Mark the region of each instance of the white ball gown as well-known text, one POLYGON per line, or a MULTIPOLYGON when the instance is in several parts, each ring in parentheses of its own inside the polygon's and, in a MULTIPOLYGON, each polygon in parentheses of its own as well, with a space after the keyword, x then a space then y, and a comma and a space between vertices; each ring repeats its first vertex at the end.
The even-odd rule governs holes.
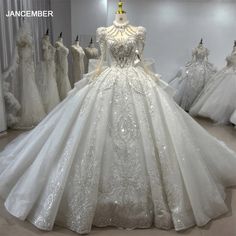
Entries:
POLYGON ((101 227, 108 225, 126 228, 150 228, 153 224, 157 228, 183 230, 196 224, 200 226, 206 224, 209 220, 227 212, 224 187, 236 185, 236 154, 210 135, 176 104, 155 79, 153 75, 140 66, 134 64, 137 54, 141 55, 144 45, 145 29, 124 24, 120 26, 115 23, 111 26, 98 28, 97 35, 102 54, 101 63, 95 74, 91 73, 81 80, 62 102, 33 130, 9 144, 0 156, 0 196, 5 199, 5 206, 8 212, 22 220, 26 219, 42 230, 52 230, 55 223, 80 233, 88 233, 93 225, 101 227), (102 63, 107 50, 113 63, 103 70, 102 63))
POLYGON ((37 67, 37 82, 38 86, 42 99, 43 104, 46 112, 50 112, 60 101, 57 85, 56 79, 55 62, 54 63, 55 53, 56 49, 54 48, 50 42, 49 37, 48 35, 44 35, 43 39, 42 40, 42 49, 43 59, 39 64, 37 67))
POLYGON ((202 90, 209 79, 216 71, 215 67, 210 63, 208 61, 209 50, 200 43, 199 46, 194 49, 192 55, 192 61, 186 64, 185 68, 180 71, 172 82, 171 85, 176 88, 177 91, 174 97, 175 100, 184 110, 189 111, 192 105, 202 90))
POLYGON ((226 58, 227 64, 224 68, 214 75, 201 93, 192 107, 189 113, 194 116, 200 116, 207 117, 211 119, 215 122, 221 124, 225 124, 230 123, 230 118, 236 109, 236 46, 231 55, 226 58))
POLYGON ((40 95, 36 84, 35 77, 35 70, 33 56, 33 41, 31 33, 30 24, 27 22, 25 22, 19 30, 17 37, 17 49, 19 58, 19 62, 17 74, 17 79, 19 79, 20 87, 20 105, 21 103, 20 117, 19 121, 14 128, 23 129, 28 129, 33 127, 37 125, 46 115, 44 109, 40 95))

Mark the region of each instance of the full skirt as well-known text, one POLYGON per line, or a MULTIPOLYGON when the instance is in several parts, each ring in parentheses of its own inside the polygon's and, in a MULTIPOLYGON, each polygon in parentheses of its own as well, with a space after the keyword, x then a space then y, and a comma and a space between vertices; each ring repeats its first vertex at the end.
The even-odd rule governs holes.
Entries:
POLYGON ((189 113, 194 116, 200 116, 207 117, 211 119, 217 123, 222 123, 226 124, 230 122, 230 118, 236 109, 236 70, 230 67, 226 67, 220 71, 214 76, 211 79, 192 107, 189 113))
POLYGON ((224 187, 236 185, 236 154, 219 141, 210 135, 176 104, 160 85, 158 81, 154 81, 141 67, 132 67, 121 69, 113 67, 104 70, 99 76, 94 79, 93 75, 88 75, 71 90, 66 99, 50 112, 48 116, 34 129, 27 134, 18 138, 8 145, 0 155, 0 196, 5 199, 5 206, 8 212, 22 220, 26 219, 42 230, 51 230, 56 223, 79 233, 89 233, 93 224, 99 227, 114 226, 126 228, 147 228, 153 225, 157 228, 183 230, 196 224, 200 226, 205 225, 209 220, 227 212, 224 187))

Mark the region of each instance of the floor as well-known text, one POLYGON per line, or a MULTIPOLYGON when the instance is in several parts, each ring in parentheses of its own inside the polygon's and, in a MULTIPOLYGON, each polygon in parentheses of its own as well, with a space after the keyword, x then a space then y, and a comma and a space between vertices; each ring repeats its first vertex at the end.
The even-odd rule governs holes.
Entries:
MULTIPOLYGON (((90 235, 101 236, 179 236, 236 236, 236 188, 228 190, 228 196, 227 200, 226 200, 230 210, 227 214, 218 219, 211 222, 203 228, 199 228, 195 227, 183 232, 178 233, 173 230, 169 231, 159 230, 154 228, 150 229, 140 230, 126 230, 110 228, 93 228, 90 235)), ((41 231, 37 229, 33 226, 27 222, 22 222, 9 215, 5 210, 2 201, 0 201, 0 236, 68 236, 79 235, 63 228, 55 226, 52 232, 47 232, 41 231)), ((205 128, 213 135, 226 143, 230 147, 236 151, 236 129, 231 126, 217 126, 213 124, 208 120, 204 119, 197 119, 197 122, 201 124, 205 128)), ((9 142, 21 133, 18 131, 11 131, 7 133, 9 134, 0 135, 0 150, 9 142)))

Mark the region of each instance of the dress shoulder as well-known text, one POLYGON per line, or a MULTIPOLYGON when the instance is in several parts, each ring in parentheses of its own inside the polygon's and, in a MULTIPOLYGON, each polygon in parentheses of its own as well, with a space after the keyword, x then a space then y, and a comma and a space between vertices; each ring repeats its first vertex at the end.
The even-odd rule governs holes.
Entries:
POLYGON ((146 34, 146 28, 142 26, 138 26, 137 29, 137 35, 140 40, 145 40, 146 34))
POLYGON ((106 27, 99 27, 98 29, 97 27, 96 34, 96 40, 98 43, 105 39, 106 31, 106 27))

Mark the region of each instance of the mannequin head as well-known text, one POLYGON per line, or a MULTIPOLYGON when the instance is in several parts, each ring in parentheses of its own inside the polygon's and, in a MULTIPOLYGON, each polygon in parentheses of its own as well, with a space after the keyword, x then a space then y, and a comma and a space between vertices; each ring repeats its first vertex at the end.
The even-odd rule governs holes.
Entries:
POLYGON ((123 3, 124 2, 120 1, 118 3, 118 10, 116 12, 114 23, 121 24, 121 25, 124 24, 128 23, 126 12, 123 9, 123 3))
POLYGON ((92 37, 91 38, 89 45, 90 48, 94 48, 94 45, 92 37))
POLYGON ((199 43, 198 47, 201 48, 203 47, 203 40, 202 37, 199 43))
POLYGON ((44 39, 49 41, 49 30, 48 28, 43 38, 44 39))
POLYGON ((58 38, 58 41, 63 42, 62 33, 63 32, 61 32, 58 38))
POLYGON ((78 45, 79 45, 79 36, 77 35, 75 40, 75 44, 78 45))

